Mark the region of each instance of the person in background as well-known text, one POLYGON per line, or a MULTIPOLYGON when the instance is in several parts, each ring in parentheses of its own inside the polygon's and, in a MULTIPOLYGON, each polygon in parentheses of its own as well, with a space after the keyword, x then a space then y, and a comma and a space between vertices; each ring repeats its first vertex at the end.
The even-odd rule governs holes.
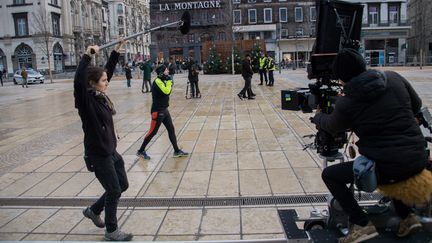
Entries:
POLYGON ((169 62, 167 67, 169 71, 169 75, 170 75, 172 81, 174 81, 174 76, 176 72, 176 64, 173 57, 170 57, 169 62))
POLYGON ((151 73, 153 70, 153 68, 150 60, 144 61, 145 62, 140 65, 140 68, 143 72, 143 78, 142 89, 142 93, 146 93, 151 91, 150 90, 149 86, 151 86, 151 73), (146 90, 144 92, 144 86, 146 90))
POLYGON ((125 74, 127 81, 127 87, 129 88, 131 87, 132 71, 129 65, 130 64, 125 64, 125 69, 124 67, 125 73, 125 74))
POLYGON ((189 73, 190 75, 188 77, 190 82, 191 88, 191 98, 201 98, 201 94, 199 88, 198 81, 199 83, 199 73, 202 68, 199 66, 197 61, 193 62, 193 60, 192 60, 189 66, 189 73))
POLYGON ((118 226, 117 213, 117 208, 122 192, 126 191, 129 185, 122 156, 116 151, 117 143, 117 139, 114 127, 113 117, 116 113, 113 102, 109 98, 106 93, 108 87, 120 55, 119 50, 124 43, 122 39, 112 52, 104 69, 99 67, 90 67, 93 54, 99 54, 99 46, 89 46, 82 57, 77 69, 74 80, 74 91, 75 105, 82 122, 82 127, 84 134, 84 158, 88 170, 95 173, 96 178, 98 179, 105 191, 99 199, 92 205, 83 210, 83 215, 91 220, 99 228, 106 228, 104 239, 107 241, 129 241, 133 238, 132 234, 121 231, 118 226), (105 220, 102 220, 100 216, 103 210, 105 210, 105 220))
POLYGON ((260 81, 259 85, 263 85, 263 81, 265 78, 265 82, 266 86, 268 84, 267 71, 267 58, 262 52, 261 55, 259 59, 259 67, 260 81))
POLYGON ((22 86, 24 89, 24 85, 27 89, 28 87, 27 81, 28 75, 28 74, 25 67, 23 67, 21 71, 22 82, 22 86))
POLYGON ((268 85, 266 82, 266 85, 271 86, 275 85, 274 84, 274 70, 276 70, 276 66, 275 66, 273 58, 270 56, 268 56, 267 59, 267 64, 268 76, 269 80, 268 85))
POLYGON ((244 60, 243 58, 242 67, 242 75, 244 79, 245 83, 243 88, 237 95, 242 101, 244 97, 245 99, 247 93, 247 98, 250 100, 254 99, 255 94, 253 94, 251 87, 251 81, 253 74, 253 72, 251 64, 251 58, 249 54, 246 54, 244 60))
POLYGON ((141 146, 137 152, 137 156, 142 158, 145 160, 149 160, 152 158, 147 154, 146 149, 147 145, 156 134, 161 124, 163 123, 167 130, 169 138, 174 149, 173 158, 188 156, 190 154, 179 149, 177 144, 177 140, 174 127, 169 111, 168 112, 170 94, 172 90, 173 82, 170 77, 168 68, 164 65, 161 65, 156 68, 157 77, 152 84, 152 101, 153 101, 151 109, 151 122, 149 131, 147 133, 141 146))
POLYGON ((3 70, 0 70, 0 78, 1 86, 3 86, 3 70))

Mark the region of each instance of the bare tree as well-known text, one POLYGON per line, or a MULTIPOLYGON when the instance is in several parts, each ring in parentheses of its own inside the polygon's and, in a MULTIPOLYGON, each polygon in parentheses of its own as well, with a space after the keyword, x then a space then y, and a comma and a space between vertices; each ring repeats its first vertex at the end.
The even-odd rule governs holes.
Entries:
POLYGON ((50 23, 51 25, 50 19, 46 10, 41 7, 40 9, 32 13, 33 15, 33 20, 32 25, 35 32, 34 35, 34 42, 47 59, 48 65, 48 72, 51 84, 53 81, 51 66, 51 61, 50 56, 52 55, 50 45, 52 41, 53 35, 51 32, 50 23))

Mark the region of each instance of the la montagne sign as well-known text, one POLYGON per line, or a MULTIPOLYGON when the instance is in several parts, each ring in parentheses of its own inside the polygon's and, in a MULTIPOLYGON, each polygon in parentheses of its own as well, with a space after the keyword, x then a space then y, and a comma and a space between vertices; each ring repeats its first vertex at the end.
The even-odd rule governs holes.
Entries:
POLYGON ((164 11, 188 10, 197 9, 206 9, 221 8, 221 0, 211 0, 207 1, 199 1, 187 2, 167 3, 163 3, 159 4, 159 9, 161 12, 164 11))

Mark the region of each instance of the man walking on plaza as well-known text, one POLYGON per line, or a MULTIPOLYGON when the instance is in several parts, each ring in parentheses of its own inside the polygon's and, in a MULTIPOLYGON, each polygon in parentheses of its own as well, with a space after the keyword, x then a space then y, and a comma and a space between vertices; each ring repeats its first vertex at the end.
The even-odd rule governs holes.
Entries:
POLYGON ((263 79, 266 79, 265 80, 266 85, 268 84, 267 71, 267 56, 266 58, 262 52, 259 61, 259 68, 260 80, 260 84, 258 85, 263 85, 263 79), (264 78, 263 77, 264 75, 264 78))
POLYGON ((251 58, 249 54, 246 54, 246 55, 242 63, 242 75, 245 81, 245 84, 242 90, 237 95, 242 101, 244 97, 245 98, 246 98, 246 94, 247 92, 247 97, 249 100, 254 99, 255 94, 253 94, 251 87, 251 80, 253 75, 253 71, 251 65, 251 58))

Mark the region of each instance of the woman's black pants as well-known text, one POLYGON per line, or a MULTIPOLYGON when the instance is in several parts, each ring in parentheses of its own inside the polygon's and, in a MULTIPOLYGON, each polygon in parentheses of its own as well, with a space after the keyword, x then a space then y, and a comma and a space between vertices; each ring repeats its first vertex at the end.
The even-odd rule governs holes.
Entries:
POLYGON ((104 157, 88 155, 88 159, 93 162, 96 177, 99 181, 105 190, 104 194, 91 206, 91 210, 98 215, 105 209, 105 218, 106 230, 109 232, 113 232, 118 228, 117 221, 117 206, 122 192, 126 191, 129 185, 124 165, 124 161, 121 155, 116 151, 110 156, 104 157))

